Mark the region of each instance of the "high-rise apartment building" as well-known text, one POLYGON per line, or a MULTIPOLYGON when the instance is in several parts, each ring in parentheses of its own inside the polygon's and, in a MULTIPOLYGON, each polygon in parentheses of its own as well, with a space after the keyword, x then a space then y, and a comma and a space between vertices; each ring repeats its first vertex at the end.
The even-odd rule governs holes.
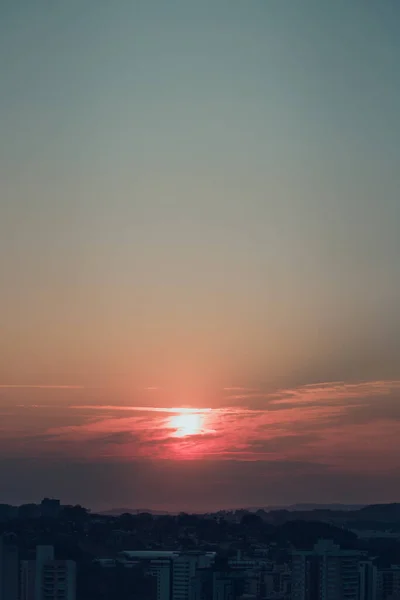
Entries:
POLYGON ((21 567, 20 600, 76 600, 76 565, 74 561, 68 560, 55 560, 54 555, 54 548, 51 546, 38 546, 36 550, 36 561, 22 561, 21 567))
POLYGON ((16 536, 13 534, 3 534, 0 538, 0 600, 18 600, 19 590, 19 564, 18 549, 16 541, 16 536))
POLYGON ((171 563, 169 559, 154 559, 149 562, 146 568, 146 572, 150 575, 152 575, 156 578, 157 582, 157 600, 170 600, 171 592, 171 563))
POLYGON ((203 569, 211 566, 215 559, 215 552, 189 552, 187 553, 180 554, 172 561, 172 600, 190 600, 192 579, 194 578, 198 569, 203 569))
POLYGON ((359 596, 360 600, 377 600, 377 569, 371 560, 364 560, 359 563, 359 575, 360 587, 359 596))
POLYGON ((213 576, 214 574, 212 570, 208 568, 203 569, 198 569, 195 576, 191 579, 190 590, 190 600, 208 600, 213 598, 213 576))
POLYGON ((400 600, 400 566, 396 565, 390 566, 392 567, 382 568, 377 570, 377 600, 400 600))
POLYGON ((215 552, 206 552, 196 551, 190 552, 168 551, 124 551, 120 554, 119 559, 126 564, 146 564, 147 573, 151 574, 157 577, 157 600, 191 600, 192 590, 192 581, 196 574, 198 569, 205 569, 209 567, 214 563, 215 557, 215 552))
POLYGON ((359 564, 361 556, 359 552, 348 550, 343 550, 338 546, 329 541, 321 541, 310 551, 297 551, 293 553, 292 570, 292 600, 359 600, 359 564))
POLYGON ((35 587, 36 565, 36 560, 26 560, 21 562, 20 567, 20 600, 35 600, 35 587))
POLYGON ((234 577, 232 573, 214 573, 213 580, 213 591, 212 600, 234 600, 238 597, 235 593, 234 581, 234 577))
POLYGON ((157 600, 170 600, 172 591, 172 563, 175 558, 179 556, 179 553, 175 551, 124 551, 119 555, 119 560, 128 565, 140 564, 145 566, 146 572, 156 578, 157 582, 157 600))

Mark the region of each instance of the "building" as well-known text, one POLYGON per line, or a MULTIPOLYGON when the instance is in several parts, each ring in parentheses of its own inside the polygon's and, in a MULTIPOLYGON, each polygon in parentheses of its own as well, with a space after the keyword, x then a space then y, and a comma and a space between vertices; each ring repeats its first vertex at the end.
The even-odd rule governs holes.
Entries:
POLYGON ((377 600, 400 600, 400 565, 392 565, 391 567, 383 568, 377 570, 377 600))
POLYGON ((19 594, 19 560, 16 536, 13 534, 3 534, 0 538, 0 600, 18 600, 19 594))
POLYGON ((213 576, 214 574, 212 570, 208 568, 203 569, 198 569, 195 576, 191 578, 190 591, 190 600, 209 600, 213 598, 213 576))
POLYGON ((157 600, 191 600, 192 590, 192 580, 196 575, 198 569, 206 569, 214 563, 216 552, 191 552, 169 551, 124 551, 120 553, 119 557, 126 565, 143 563, 147 565, 147 572, 157 577, 157 600))
POLYGON ((172 600, 190 600, 192 585, 192 580, 196 575, 197 570, 211 567, 215 559, 215 552, 186 552, 178 555, 172 562, 172 600))
POLYGON ((36 553, 35 593, 35 600, 75 600, 76 596, 76 565, 74 561, 68 560, 54 560, 54 548, 50 546, 38 546, 36 553))
POLYGON ((41 503, 40 507, 40 511, 41 517, 46 518, 58 518, 60 513, 60 500, 55 499, 51 498, 44 498, 41 503))
POLYGON ((105 600, 157 600, 158 596, 158 580, 154 573, 146 561, 131 561, 118 558, 113 559, 95 559, 92 563, 95 569, 82 569, 81 573, 79 594, 83 598, 101 598, 105 600))
POLYGON ((35 585, 36 565, 36 561, 32 560, 21 561, 20 570, 20 600, 35 600, 35 585))
POLYGON ((362 556, 358 551, 344 550, 330 541, 321 541, 310 551, 294 551, 292 559, 292 600, 359 600, 359 563, 362 556))
POLYGON ((368 560, 360 561, 359 567, 360 589, 360 594, 359 596, 360 600, 377 600, 377 569, 373 562, 368 560))
POLYGON ((234 578, 232 573, 227 573, 217 572, 213 574, 213 591, 212 600, 236 600, 237 596, 235 593, 234 578))
POLYGON ((169 600, 171 596, 171 589, 172 585, 171 576, 171 563, 170 559, 154 559, 149 562, 146 568, 146 573, 155 577, 157 581, 157 600, 169 600))
POLYGON ((54 555, 54 548, 51 546, 38 546, 36 549, 36 561, 22 561, 21 566, 20 591, 20 600, 76 600, 76 565, 74 561, 68 560, 55 560, 54 555))
POLYGON ((123 562, 127 566, 132 566, 140 564, 145 566, 147 573, 155 577, 157 581, 157 600, 170 600, 172 592, 172 561, 179 556, 179 552, 173 551, 122 551, 119 556, 119 560, 123 562))

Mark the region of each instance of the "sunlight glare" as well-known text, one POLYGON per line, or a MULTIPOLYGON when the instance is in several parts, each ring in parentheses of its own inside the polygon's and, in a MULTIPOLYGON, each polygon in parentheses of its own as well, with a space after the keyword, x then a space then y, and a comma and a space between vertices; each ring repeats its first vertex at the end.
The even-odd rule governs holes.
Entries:
POLYGON ((203 420, 203 415, 200 413, 191 413, 183 412, 179 414, 172 416, 169 420, 169 426, 175 430, 173 435, 176 437, 184 437, 199 434, 202 432, 203 420))

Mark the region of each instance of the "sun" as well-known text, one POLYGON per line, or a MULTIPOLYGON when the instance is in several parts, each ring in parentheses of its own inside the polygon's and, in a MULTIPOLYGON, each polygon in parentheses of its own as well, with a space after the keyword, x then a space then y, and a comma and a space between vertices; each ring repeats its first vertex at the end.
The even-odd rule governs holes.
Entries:
POLYGON ((198 413, 181 413, 170 418, 169 422, 169 426, 175 430, 174 437, 185 437, 201 433, 202 429, 203 422, 203 418, 202 414, 198 413))

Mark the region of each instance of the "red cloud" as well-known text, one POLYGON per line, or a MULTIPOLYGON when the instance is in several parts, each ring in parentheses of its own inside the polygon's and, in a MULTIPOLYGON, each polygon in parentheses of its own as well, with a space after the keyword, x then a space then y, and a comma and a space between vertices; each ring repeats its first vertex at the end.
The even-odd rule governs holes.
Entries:
POLYGON ((22 427, 25 409, 15 406, 12 420, 3 423, 3 447, 9 453, 60 453, 67 457, 90 459, 101 457, 126 462, 136 458, 175 460, 193 460, 210 459, 248 461, 268 461, 297 460, 328 464, 333 468, 348 469, 367 469, 392 468, 398 464, 398 425, 400 418, 397 400, 400 381, 374 381, 349 384, 338 382, 305 386, 269 394, 259 394, 257 404, 252 406, 254 391, 242 396, 248 399, 248 406, 236 406, 204 409, 152 406, 91 405, 70 406, 67 410, 74 418, 74 423, 64 424, 54 411, 49 415, 50 406, 36 407, 36 431, 31 433, 28 426, 22 427), (185 430, 185 414, 190 420, 185 430))

